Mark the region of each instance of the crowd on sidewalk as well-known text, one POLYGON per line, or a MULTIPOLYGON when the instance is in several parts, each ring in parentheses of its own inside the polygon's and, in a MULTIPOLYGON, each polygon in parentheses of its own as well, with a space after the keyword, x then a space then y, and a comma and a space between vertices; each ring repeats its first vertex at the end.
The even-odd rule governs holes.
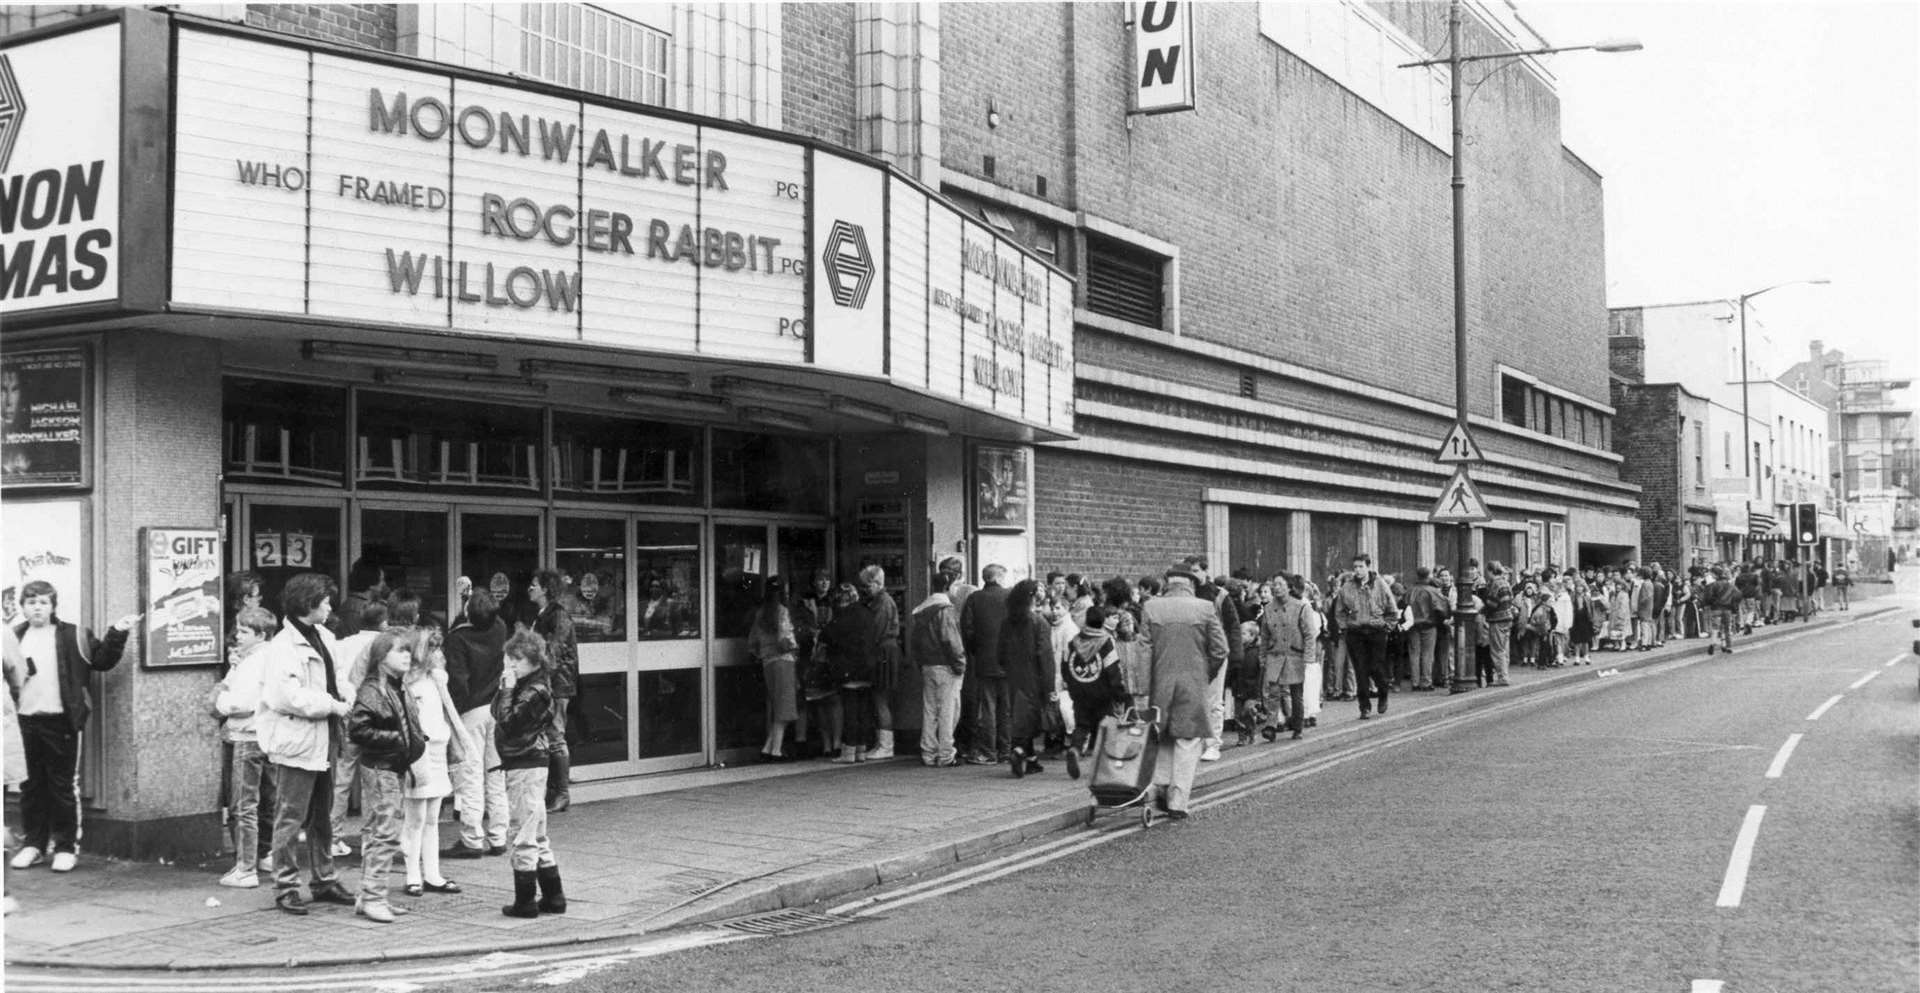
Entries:
MULTIPOLYGON (((919 761, 928 766, 1005 765, 1018 777, 1042 772, 1054 756, 1077 778, 1103 720, 1153 710, 1163 725, 1157 803, 1180 819, 1199 763, 1219 760, 1230 722, 1242 743, 1303 738, 1328 702, 1356 701, 1360 719, 1386 714, 1393 691, 1432 692, 1456 680, 1505 687, 1512 666, 1591 665, 1595 653, 1651 650, 1675 638, 1707 638, 1731 652, 1735 634, 1850 603, 1849 574, 1785 562, 1569 569, 1470 565, 1459 581, 1445 566, 1383 576, 1362 553, 1321 585, 1299 574, 1213 576, 1204 557, 1190 556, 1158 575, 1095 581, 1061 571, 1007 585, 1007 568, 989 563, 973 586, 957 556, 939 562, 928 598, 903 615, 877 565, 837 584, 821 569, 794 595, 780 577, 769 578, 747 641, 766 683, 764 762, 813 757, 845 765, 895 758, 893 697, 907 665, 921 675, 919 761)), ((229 578, 230 663, 207 702, 228 741, 233 864, 221 886, 256 889, 268 874, 279 910, 304 916, 311 901, 341 903, 380 923, 406 911, 389 899, 389 873, 400 870, 408 896, 460 893, 441 861, 509 855, 516 895, 505 914, 565 913, 566 899, 545 822, 570 806, 565 712, 578 684, 578 653, 561 574, 540 570, 511 619, 491 591, 463 584, 452 619, 423 614, 418 594, 387 587, 374 569, 334 611, 335 584, 316 572, 288 579, 277 616, 262 605, 260 577, 245 571, 229 578), (357 894, 343 885, 335 860, 352 853, 345 825, 359 783, 361 876, 357 894), (453 798, 461 839, 440 849, 441 805, 453 798)), ((10 865, 76 867, 78 740, 87 715, 86 672, 115 666, 138 614, 119 621, 102 641, 56 618, 57 593, 43 583, 22 590, 23 620, 6 628, 9 784, 21 783, 23 840, 10 865)))

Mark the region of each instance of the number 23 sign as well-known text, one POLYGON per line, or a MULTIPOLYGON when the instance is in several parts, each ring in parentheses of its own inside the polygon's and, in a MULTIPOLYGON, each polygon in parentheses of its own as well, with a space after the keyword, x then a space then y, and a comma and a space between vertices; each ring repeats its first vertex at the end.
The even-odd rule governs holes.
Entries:
POLYGON ((259 531, 253 535, 253 555, 255 568, 291 568, 300 569, 311 568, 313 555, 314 535, 297 532, 259 531))

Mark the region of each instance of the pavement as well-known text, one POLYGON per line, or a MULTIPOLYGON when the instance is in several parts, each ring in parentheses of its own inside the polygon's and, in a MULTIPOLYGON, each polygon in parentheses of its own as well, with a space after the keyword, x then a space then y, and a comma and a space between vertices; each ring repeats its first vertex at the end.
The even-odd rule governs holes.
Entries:
MULTIPOLYGON (((1017 780, 1002 766, 930 769, 911 759, 847 766, 805 761, 660 777, 649 795, 583 802, 550 819, 550 836, 566 881, 570 912, 528 920, 505 918, 498 908, 511 900, 511 873, 503 857, 447 862, 442 867, 466 892, 409 899, 395 890, 394 904, 409 912, 393 925, 375 925, 344 907, 316 905, 310 917, 293 917, 273 909, 270 888, 235 890, 216 885, 225 860, 196 865, 130 862, 86 855, 73 874, 5 870, 6 891, 19 905, 4 921, 4 962, 12 967, 146 970, 198 970, 342 965, 514 951, 620 939, 810 904, 940 871, 1002 848, 1085 827, 1089 802, 1084 782, 1070 781, 1057 761, 1042 774, 1017 780)), ((1202 765, 1199 788, 1295 764, 1366 741, 1369 736, 1705 651, 1705 640, 1675 641, 1660 650, 1594 654, 1592 666, 1512 670, 1512 686, 1463 693, 1394 693, 1389 718, 1360 722, 1355 703, 1328 703, 1305 739, 1236 747, 1230 738, 1221 761, 1202 765)), ((1823 611, 1810 621, 1758 629, 1748 644, 1915 607, 1920 570, 1907 569, 1895 585, 1859 586, 1852 611, 1823 611)), ((343 860, 348 888, 358 884, 358 861, 343 860)), ((442 844, 452 842, 457 824, 442 824, 442 844)))

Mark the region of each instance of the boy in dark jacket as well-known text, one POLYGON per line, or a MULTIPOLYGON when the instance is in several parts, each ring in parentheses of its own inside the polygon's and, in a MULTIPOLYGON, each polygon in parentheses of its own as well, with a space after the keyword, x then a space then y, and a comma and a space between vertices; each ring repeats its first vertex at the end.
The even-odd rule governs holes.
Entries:
POLYGON ((566 913, 566 903, 556 861, 548 839, 546 798, 553 706, 549 656, 539 635, 522 630, 507 641, 504 650, 506 665, 491 709, 497 751, 506 777, 510 816, 511 860, 514 876, 515 902, 502 908, 506 916, 532 918, 542 913, 566 913))
POLYGON ((1107 607, 1097 604, 1088 607, 1085 614, 1086 624, 1071 642, 1060 665, 1063 681, 1073 706, 1075 726, 1064 755, 1069 775, 1077 780, 1080 775, 1079 759, 1095 738, 1102 720, 1123 710, 1130 701, 1115 642, 1110 630, 1110 612, 1107 607))
POLYGON ((20 593, 20 608, 25 620, 13 629, 22 649, 20 667, 5 672, 19 718, 27 776, 19 789, 24 841, 9 864, 20 870, 39 864, 51 849, 53 872, 67 872, 76 867, 80 819, 76 781, 80 736, 92 709, 88 687, 91 671, 109 671, 120 662, 129 633, 142 616, 136 613, 119 619, 103 641, 56 616, 58 593, 50 583, 38 579, 25 584, 20 593))

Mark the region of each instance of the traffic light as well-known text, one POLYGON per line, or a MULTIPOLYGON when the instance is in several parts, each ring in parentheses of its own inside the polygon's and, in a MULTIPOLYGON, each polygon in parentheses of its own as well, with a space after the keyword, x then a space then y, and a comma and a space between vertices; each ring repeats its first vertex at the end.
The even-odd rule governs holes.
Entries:
POLYGON ((1791 523, 1795 544, 1804 546, 1818 543, 1818 505, 1814 503, 1797 503, 1792 506, 1791 523))

